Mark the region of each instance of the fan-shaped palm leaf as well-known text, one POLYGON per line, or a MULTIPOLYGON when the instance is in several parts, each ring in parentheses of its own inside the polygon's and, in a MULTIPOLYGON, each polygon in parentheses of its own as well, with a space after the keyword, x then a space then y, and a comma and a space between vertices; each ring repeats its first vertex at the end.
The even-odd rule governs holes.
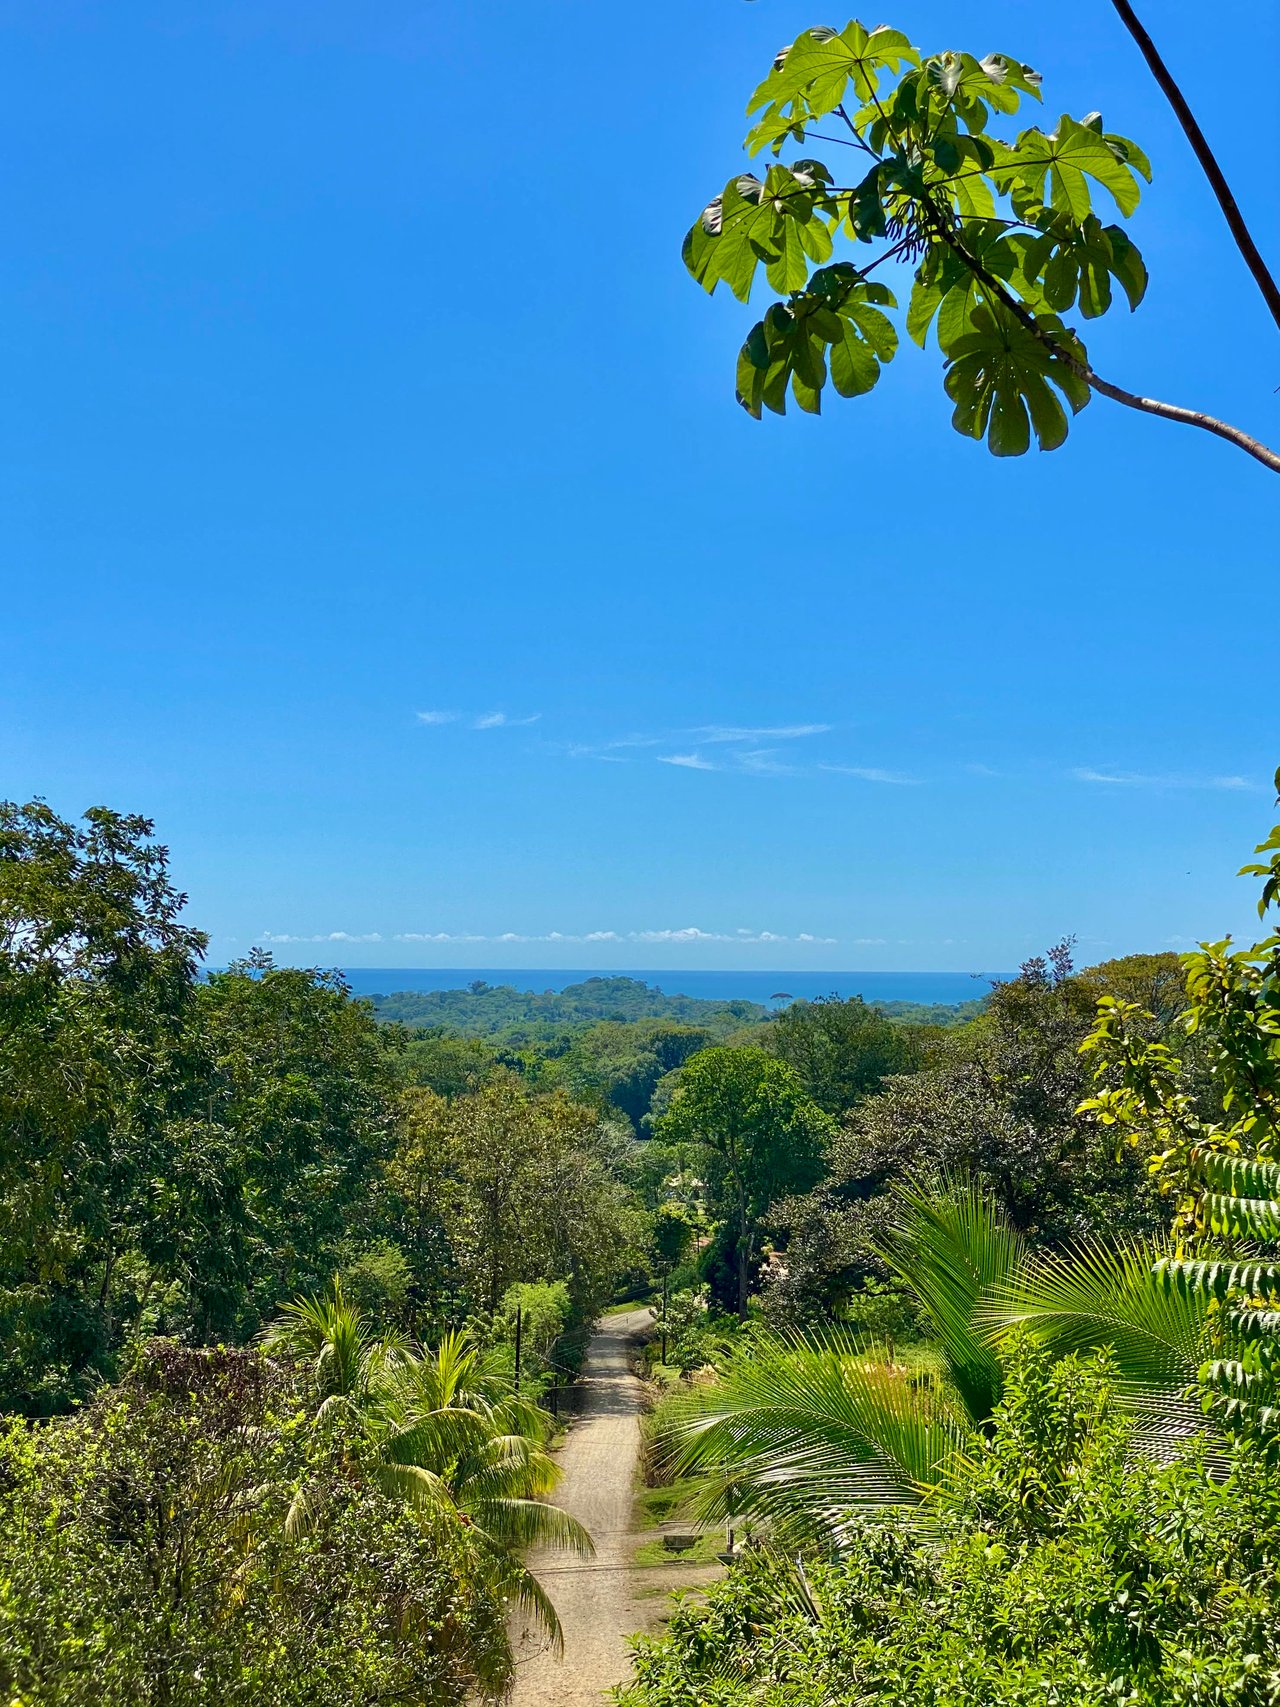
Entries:
POLYGON ((993 1290, 979 1310, 980 1327, 993 1342, 1014 1326, 1029 1331, 1056 1356, 1105 1350, 1111 1354, 1118 1379, 1118 1397, 1137 1411, 1136 1444, 1160 1453, 1204 1427, 1202 1407, 1189 1393, 1210 1348, 1210 1318, 1203 1295, 1169 1284, 1162 1271, 1158 1250, 1143 1242, 1111 1247, 1094 1240, 1064 1254, 1042 1256, 1025 1264, 1019 1273, 993 1290))
POLYGON ((870 1355, 844 1339, 824 1339, 759 1339, 741 1355, 707 1399, 694 1403, 678 1428, 672 1468, 679 1474, 699 1474, 704 1482, 696 1513, 703 1521, 719 1521, 737 1513, 766 1518, 777 1530, 832 1538, 852 1510, 914 1505, 940 1481, 945 1463, 968 1437, 967 1421, 940 1393, 874 1361, 870 1355))
POLYGON ((988 1193, 977 1183, 948 1179, 940 1191, 912 1183, 896 1189, 897 1216, 879 1252, 917 1298, 931 1328, 953 1384, 974 1423, 985 1422, 999 1400, 1004 1382, 998 1357, 977 1326, 974 1315, 983 1296, 1009 1282, 1025 1256, 1025 1244, 988 1193))

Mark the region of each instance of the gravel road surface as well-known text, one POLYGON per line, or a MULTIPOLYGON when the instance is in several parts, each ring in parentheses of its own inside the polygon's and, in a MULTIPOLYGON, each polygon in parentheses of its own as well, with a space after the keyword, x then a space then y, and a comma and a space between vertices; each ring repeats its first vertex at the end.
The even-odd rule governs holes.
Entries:
POLYGON ((545 1549, 531 1556, 530 1565, 552 1598, 564 1630, 564 1655, 556 1657, 533 1632, 523 1639, 511 1707, 599 1707, 604 1691, 624 1678, 629 1664, 625 1636, 652 1621, 652 1606, 634 1599, 632 1511, 635 1468, 639 1442, 640 1387, 628 1364, 629 1342, 650 1322, 650 1311, 641 1309, 603 1319, 590 1344, 577 1396, 577 1416, 558 1455, 566 1474, 553 1498, 586 1526, 596 1544, 595 1556, 587 1560, 545 1549))

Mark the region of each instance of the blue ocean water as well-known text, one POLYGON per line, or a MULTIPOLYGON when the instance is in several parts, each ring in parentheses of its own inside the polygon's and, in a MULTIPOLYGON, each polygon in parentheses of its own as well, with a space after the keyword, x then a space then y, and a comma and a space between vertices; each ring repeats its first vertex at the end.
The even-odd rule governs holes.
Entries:
POLYGON ((363 997, 403 991, 426 991, 462 988, 478 980, 535 992, 558 991, 593 977, 624 976, 640 980, 669 994, 720 1000, 744 999, 767 1005, 779 996, 810 999, 833 995, 845 998, 860 995, 870 1002, 901 1000, 922 1003, 957 1004, 985 996, 993 979, 1011 976, 1007 973, 707 970, 618 970, 478 968, 473 969, 349 968, 342 971, 353 992, 363 997))

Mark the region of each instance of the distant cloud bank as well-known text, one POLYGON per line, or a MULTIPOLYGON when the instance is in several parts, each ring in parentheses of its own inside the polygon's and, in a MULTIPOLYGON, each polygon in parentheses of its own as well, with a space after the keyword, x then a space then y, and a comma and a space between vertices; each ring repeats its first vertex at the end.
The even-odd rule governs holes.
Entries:
MULTIPOLYGON (((707 930, 691 925, 684 927, 625 931, 597 930, 581 933, 553 931, 542 933, 505 932, 497 934, 438 931, 410 931, 385 934, 377 932, 355 933, 342 930, 307 934, 266 931, 256 939, 265 945, 413 943, 434 944, 533 944, 537 943, 684 944, 712 943, 749 945, 761 944, 836 945, 838 938, 805 932, 792 935, 742 927, 732 931, 707 930)), ((882 939, 855 939, 863 943, 882 939)))

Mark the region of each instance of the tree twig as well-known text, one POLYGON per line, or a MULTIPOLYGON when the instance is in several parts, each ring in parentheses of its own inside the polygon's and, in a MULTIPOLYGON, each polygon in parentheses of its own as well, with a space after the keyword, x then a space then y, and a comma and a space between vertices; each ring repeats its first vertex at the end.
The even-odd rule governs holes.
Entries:
POLYGON ((1257 248, 1223 172, 1186 99, 1151 38, 1127 0, 1110 0, 1114 9, 1141 52, 1155 80, 1171 106, 1208 180, 1234 239, 1276 323, 1280 328, 1280 289, 1257 248))
POLYGON ((1090 386, 1101 394, 1129 407, 1172 421, 1199 427, 1237 446, 1272 471, 1280 474, 1280 455, 1244 431, 1203 412, 1135 394, 1104 380, 1090 368, 1085 376, 1090 386))

